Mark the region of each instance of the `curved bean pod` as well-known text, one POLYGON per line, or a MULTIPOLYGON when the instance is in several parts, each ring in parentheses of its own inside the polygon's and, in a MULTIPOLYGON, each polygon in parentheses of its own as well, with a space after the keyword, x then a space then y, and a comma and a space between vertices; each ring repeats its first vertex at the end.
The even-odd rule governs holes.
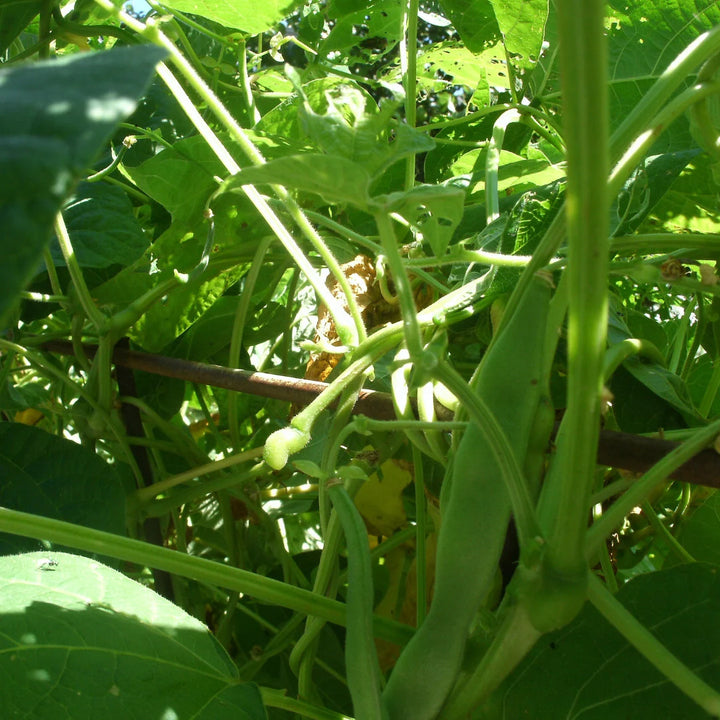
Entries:
MULTIPOLYGON (((451 484, 441 499, 441 522, 438 540, 434 596, 428 616, 398 660, 383 695, 391 720, 431 720, 437 716, 459 672, 469 631, 476 613, 492 587, 510 516, 510 501, 495 458, 484 435, 475 424, 470 424, 461 439, 446 478, 451 484)), ((545 329, 551 292, 548 280, 542 275, 535 275, 519 306, 486 354, 479 370, 475 389, 495 415, 497 422, 508 438, 521 466, 527 451, 543 383, 545 329)))

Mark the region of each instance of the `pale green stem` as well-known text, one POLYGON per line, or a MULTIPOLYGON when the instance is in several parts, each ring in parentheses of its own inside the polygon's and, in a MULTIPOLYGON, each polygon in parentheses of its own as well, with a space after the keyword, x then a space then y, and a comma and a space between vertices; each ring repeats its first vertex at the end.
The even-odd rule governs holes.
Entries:
POLYGON ((242 88, 246 103, 254 124, 258 123, 262 119, 255 102, 255 97, 253 93, 247 65, 247 55, 246 42, 243 40, 239 45, 238 50, 240 62, 240 72, 242 80, 242 88))
POLYGON ((179 276, 176 274, 152 288, 128 305, 120 310, 107 320, 105 330, 109 334, 116 338, 123 335, 127 329, 141 318, 148 310, 154 304, 174 289, 183 283, 179 276))
POLYGON ((485 192, 486 218, 488 225, 499 217, 498 174, 500 162, 500 156, 504 141, 506 130, 509 124, 520 121, 520 113, 515 109, 504 112, 496 121, 493 127, 492 137, 487 150, 485 173, 485 192))
POLYGON ((608 213, 608 115, 607 111, 606 46, 603 0, 557 0, 563 100, 563 118, 567 151, 568 186, 565 206, 568 238, 568 376, 567 407, 564 422, 572 430, 558 440, 558 453, 553 462, 560 462, 558 471, 549 475, 550 502, 543 520, 543 531, 547 533, 547 557, 555 572, 570 576, 584 572, 583 542, 587 528, 588 505, 595 474, 607 325, 608 213))
MULTIPOLYGON (((438 258, 432 257, 411 259, 405 262, 405 266, 409 268, 426 267, 434 267, 451 264, 461 263, 473 263, 483 265, 494 265, 500 267, 524 268, 532 261, 532 256, 527 255, 509 255, 481 250, 452 249, 449 254, 438 258)), ((561 262, 559 257, 553 261, 561 262)))
POLYGON ((62 304, 67 303, 68 299, 67 296, 47 294, 30 291, 21 291, 19 295, 22 299, 24 299, 35 302, 54 303, 62 304))
POLYGON ((426 549, 427 519, 425 488, 423 465, 423 458, 419 450, 413 446, 412 451, 414 474, 415 504, 416 516, 416 552, 415 556, 416 578, 416 596, 417 600, 416 617, 416 627, 420 627, 424 621, 427 611, 426 549))
POLYGON ((633 647, 677 687, 713 717, 720 717, 720 694, 706 683, 662 643, 641 623, 604 587, 599 579, 591 574, 588 586, 588 598, 598 611, 627 641, 633 647))
POLYGON ((262 457, 262 447, 260 447, 200 466, 164 479, 135 491, 134 496, 141 505, 176 486, 212 473, 218 472, 242 463, 262 457))
POLYGON ((616 252, 638 254, 653 253, 683 249, 696 249, 705 250, 713 256, 720 252, 720 234, 680 233, 648 233, 637 235, 627 235, 614 237, 611 242, 611 249, 616 252))
MULTIPOLYGON (((232 368, 239 367, 240 355, 245 327, 256 283, 262 269, 264 257, 271 243, 274 238, 264 238, 259 243, 252 260, 239 297, 234 318, 229 351, 228 366, 232 368)), ((239 432, 238 399, 238 393, 229 393, 227 406, 228 424, 232 445, 236 449, 242 446, 239 432)))
MULTIPOLYGON (((186 555, 173 550, 122 536, 36 515, 16 511, 0 507, 0 531, 50 542, 162 570, 185 577, 252 596, 262 602, 287 608, 300 613, 315 615, 338 625, 346 625, 346 616, 344 604, 291 585, 250 572, 198 557, 186 555)), ((402 644, 406 643, 412 634, 412 628, 391 620, 375 617, 374 625, 377 636, 402 644)))
POLYGON ((645 124, 643 129, 630 144, 611 172, 608 184, 609 197, 614 197, 618 194, 627 180, 650 148, 669 125, 684 114, 688 109, 701 100, 717 95, 720 91, 720 82, 696 84, 685 90, 654 116, 650 116, 650 122, 645 124))
POLYGON ((693 557, 680 543, 672 534, 669 529, 662 521, 650 503, 646 500, 642 504, 643 513, 659 538, 667 544, 670 550, 676 557, 679 562, 686 563, 696 562, 693 557))
POLYGON ((104 327, 105 317, 95 304, 91 296, 75 254, 62 214, 58 213, 55 220, 55 229, 59 245, 73 284, 79 300, 87 316, 99 332, 104 327))
POLYGON ((691 315, 697 303, 697 299, 691 296, 683 310, 683 314, 678 328, 673 339, 671 356, 667 364, 669 371, 680 375, 680 368, 683 352, 687 350, 688 346, 688 336, 689 332, 691 315))
MULTIPOLYGON (((417 46, 419 0, 405 0, 403 15, 403 31, 400 46, 400 59, 405 95, 405 121, 409 126, 415 128, 416 121, 417 46)), ((415 183, 415 156, 413 152, 406 160, 405 182, 404 187, 406 191, 412 189, 415 183)))
POLYGON ((48 275, 53 294, 60 296, 63 295, 62 289, 52 256, 49 247, 46 246, 43 251, 43 257, 48 275))
POLYGON ((607 349, 604 360, 604 371, 603 375, 604 381, 607 383, 620 365, 629 358, 637 355, 664 366, 664 358, 655 345, 648 341, 632 338, 627 338, 621 342, 614 345, 607 349))
POLYGON ((379 211, 374 215, 387 262, 396 288, 403 324, 406 343, 412 361, 416 363, 420 361, 423 350, 423 345, 417 315, 413 292, 398 248, 398 244, 391 217, 383 211, 379 211))
POLYGON ((527 115, 545 123, 552 128, 557 139, 553 144, 561 148, 563 147, 561 130, 555 119, 550 116, 541 110, 528 105, 509 103, 489 106, 459 118, 435 122, 416 128, 421 131, 433 131, 467 124, 479 120, 488 115, 499 113, 509 110, 516 110, 523 115, 527 115))

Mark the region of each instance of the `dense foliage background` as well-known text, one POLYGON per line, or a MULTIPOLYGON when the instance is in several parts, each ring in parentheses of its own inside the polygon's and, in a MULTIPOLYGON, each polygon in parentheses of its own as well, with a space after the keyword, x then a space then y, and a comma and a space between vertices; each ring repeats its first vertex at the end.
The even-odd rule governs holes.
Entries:
POLYGON ((720 428, 720 218, 717 183, 720 11, 714 3, 520 0, 367 0, 150 2, 140 9, 107 0, 18 0, 0 3, 0 593, 0 703, 8 717, 276 718, 475 717, 720 717, 719 608, 720 460, 711 445, 720 428), (461 642, 448 651, 413 632, 462 615, 461 642), (460 512, 450 490, 477 473, 487 481, 487 499, 460 512), (487 579, 472 601, 473 549, 487 549, 487 579), (396 687, 420 656, 430 669, 409 690, 396 687))

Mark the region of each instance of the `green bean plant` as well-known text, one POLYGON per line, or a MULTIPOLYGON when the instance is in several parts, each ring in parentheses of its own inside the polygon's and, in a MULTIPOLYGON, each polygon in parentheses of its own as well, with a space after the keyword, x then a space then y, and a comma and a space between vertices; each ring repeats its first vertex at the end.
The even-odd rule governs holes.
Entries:
POLYGON ((2 717, 191 719, 442 720, 519 718, 720 718, 720 443, 720 211, 717 200, 720 153, 720 10, 714 3, 576 0, 267 0, 203 1, 25 0, 0 4, 0 653, 2 717))

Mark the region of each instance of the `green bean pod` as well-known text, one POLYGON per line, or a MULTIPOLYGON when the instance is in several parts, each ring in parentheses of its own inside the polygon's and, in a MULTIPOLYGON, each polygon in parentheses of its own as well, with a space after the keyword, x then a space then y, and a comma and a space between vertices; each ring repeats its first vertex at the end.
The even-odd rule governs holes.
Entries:
POLYGON ((339 483, 328 485, 328 492, 345 534, 348 556, 347 624, 345 651, 347 678, 356 720, 386 720, 388 714, 384 711, 380 690, 381 674, 374 641, 373 624, 373 583, 367 533, 362 519, 346 489, 339 483))
MULTIPOLYGON (((510 517, 510 501, 500 470, 486 438, 476 425, 470 424, 461 439, 449 471, 451 484, 441 499, 441 521, 438 538, 434 595, 428 616, 398 660, 383 695, 391 720, 431 720, 437 716, 460 670, 467 638, 476 613, 492 588, 510 517)), ((539 398, 545 385, 543 381, 545 327, 551 291, 546 276, 535 275, 520 304, 484 357, 478 373, 475 390, 485 402, 506 434, 522 468, 536 415, 539 398)))

